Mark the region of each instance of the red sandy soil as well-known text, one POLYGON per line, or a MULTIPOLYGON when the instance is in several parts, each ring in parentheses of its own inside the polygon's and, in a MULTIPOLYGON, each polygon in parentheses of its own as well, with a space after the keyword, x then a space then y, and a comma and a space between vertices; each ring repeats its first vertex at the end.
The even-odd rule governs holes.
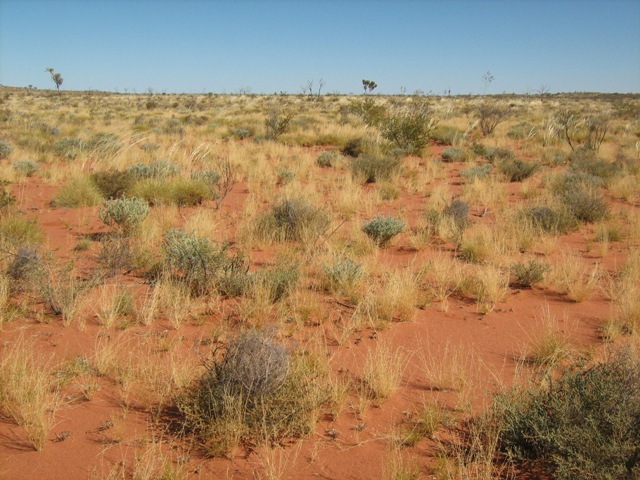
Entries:
MULTIPOLYGON (((378 405, 372 404, 361 419, 349 405, 358 401, 353 394, 338 418, 321 417, 311 437, 287 446, 291 469, 285 478, 306 479, 380 479, 389 450, 388 437, 425 402, 437 402, 452 409, 456 408, 456 393, 436 389, 420 367, 420 355, 431 351, 437 359, 458 347, 473 356, 472 366, 479 371, 473 377, 472 408, 481 411, 498 385, 512 383, 517 366, 516 359, 524 348, 542 328, 542 308, 547 306, 556 318, 561 329, 578 349, 600 344, 597 329, 607 317, 610 303, 599 291, 587 301, 576 303, 549 289, 534 288, 530 290, 510 290, 506 299, 487 315, 478 314, 476 304, 468 299, 452 298, 447 312, 441 312, 436 303, 417 311, 412 321, 394 323, 383 332, 359 331, 340 346, 329 334, 327 349, 335 369, 358 378, 365 353, 378 342, 385 340, 411 356, 401 387, 392 397, 378 405)), ((175 439, 161 428, 168 423, 162 418, 155 422, 152 413, 122 406, 119 390, 110 379, 97 378, 100 388, 88 401, 72 390, 64 392, 66 402, 57 412, 55 426, 43 451, 37 453, 27 443, 23 430, 8 419, 0 423, 0 478, 11 480, 39 479, 44 480, 102 478, 121 461, 127 463, 142 452, 153 434, 162 437, 164 449, 185 461, 191 478, 224 479, 258 478, 253 474, 262 470, 261 450, 236 452, 231 459, 207 459, 184 439, 175 439)), ((97 209, 64 209, 51 207, 50 202, 57 189, 34 180, 13 188, 19 208, 26 216, 37 219, 46 236, 46 245, 61 259, 70 258, 80 235, 108 231, 98 220, 97 209)), ((74 324, 65 328, 59 318, 51 317, 47 323, 39 323, 29 317, 5 323, 0 340, 6 346, 21 336, 33 341, 42 357, 55 364, 79 355, 90 356, 100 335, 118 335, 122 333, 100 327, 95 318, 88 317, 84 330, 74 324)), ((221 318, 213 313, 203 324, 186 324, 177 331, 160 319, 152 327, 132 326, 123 333, 132 336, 155 334, 182 341, 177 343, 185 349, 209 334, 221 318)), ((625 252, 621 244, 613 243, 605 258, 594 258, 587 250, 588 226, 564 238, 558 243, 580 253, 588 264, 598 262, 611 273, 624 262, 625 252)), ((435 443, 426 439, 402 451, 419 467, 425 478, 433 478, 433 467, 437 464, 435 443)), ((380 254, 380 261, 392 266, 405 265, 417 256, 425 257, 430 249, 418 252, 411 249, 404 237, 380 254)), ((388 211, 396 211, 402 206, 411 222, 423 209, 425 195, 405 195, 389 206, 388 211)), ((238 211, 247 195, 247 185, 239 182, 225 201, 222 213, 238 211)), ((322 296, 327 315, 350 315, 352 310, 327 296, 322 296)), ((451 164, 449 181, 455 190, 461 164, 451 164)), ((268 252, 251 252, 252 267, 270 257, 268 252)), ((322 335, 321 328, 311 325, 309 334, 322 335)), ((83 252, 88 264, 95 253, 83 252)), ((515 197, 518 191, 516 183, 510 190, 515 197)), ((132 277, 124 280, 133 283, 141 280, 132 277)), ((492 221, 488 216, 475 221, 492 221)))

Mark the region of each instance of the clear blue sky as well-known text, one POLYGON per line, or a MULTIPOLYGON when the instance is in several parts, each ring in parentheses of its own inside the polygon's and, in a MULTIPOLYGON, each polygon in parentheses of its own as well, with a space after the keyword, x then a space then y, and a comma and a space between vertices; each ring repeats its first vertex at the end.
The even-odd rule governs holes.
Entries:
POLYGON ((309 80, 326 82, 323 92, 362 93, 362 78, 376 81, 379 93, 399 94, 403 86, 409 94, 418 89, 425 92, 484 93, 483 73, 490 71, 494 78, 486 93, 531 92, 545 85, 553 92, 586 91, 613 92, 640 92, 640 0, 503 0, 449 1, 265 0, 259 1, 145 0, 0 0, 0 85, 54 88, 45 68, 52 67, 64 77, 62 89, 177 92, 235 92, 248 86, 253 93, 298 92, 309 80))

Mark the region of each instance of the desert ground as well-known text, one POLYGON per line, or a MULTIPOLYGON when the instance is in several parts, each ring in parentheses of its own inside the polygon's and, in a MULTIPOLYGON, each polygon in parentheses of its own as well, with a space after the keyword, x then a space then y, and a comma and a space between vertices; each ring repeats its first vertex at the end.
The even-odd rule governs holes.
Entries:
MULTIPOLYGON (((599 372, 603 365, 622 364, 629 372, 628 398, 614 403, 640 407, 640 95, 588 94, 463 96, 134 94, 0 88, 0 477, 6 479, 407 479, 572 478, 598 456, 585 447, 578 467, 558 451, 528 454, 513 420, 535 396, 558 393, 567 372, 599 372)), ((605 478, 633 478, 640 473, 636 427, 618 431, 616 455, 635 450, 605 478)))

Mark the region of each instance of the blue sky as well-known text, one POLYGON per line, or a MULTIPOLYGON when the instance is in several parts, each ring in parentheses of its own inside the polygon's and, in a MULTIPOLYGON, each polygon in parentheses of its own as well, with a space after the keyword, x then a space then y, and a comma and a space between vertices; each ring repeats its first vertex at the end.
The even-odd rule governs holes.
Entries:
POLYGON ((325 80, 324 92, 362 93, 362 79, 373 79, 379 86, 375 92, 391 94, 420 90, 440 94, 450 89, 452 94, 483 93, 534 92, 544 85, 552 92, 587 91, 612 92, 640 92, 640 0, 466 0, 398 0, 394 1, 324 0, 241 0, 237 1, 169 0, 0 0, 0 85, 54 88, 45 68, 52 67, 64 77, 63 89, 81 90, 88 89, 146 92, 233 92, 249 88, 253 93, 297 92, 312 79, 316 90, 321 79, 325 80), (482 77, 488 70, 495 79, 487 86, 482 77))

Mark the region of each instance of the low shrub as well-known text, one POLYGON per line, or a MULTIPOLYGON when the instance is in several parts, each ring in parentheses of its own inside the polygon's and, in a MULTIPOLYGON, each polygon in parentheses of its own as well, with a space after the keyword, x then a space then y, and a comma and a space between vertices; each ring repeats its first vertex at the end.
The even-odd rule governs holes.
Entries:
MULTIPOLYGON (((217 287, 217 281, 220 276, 228 278, 230 273, 229 266, 235 260, 228 255, 228 244, 221 245, 213 243, 207 238, 187 233, 183 230, 174 228, 169 230, 165 235, 163 247, 165 253, 164 266, 172 276, 188 285, 194 294, 203 294, 217 287)), ((228 289, 229 283, 223 283, 228 289)))
POLYGON ((96 186, 100 191, 104 198, 113 199, 122 197, 132 189, 137 180, 137 177, 129 171, 103 171, 99 172, 91 173, 91 179, 96 186))
POLYGON ((279 241, 299 241, 307 239, 320 234, 325 231, 329 224, 329 220, 323 210, 310 204, 306 201, 301 199, 282 199, 273 205, 271 212, 264 215, 258 220, 257 233, 263 239, 279 241))
POLYGON ((509 148, 505 147, 494 147, 490 148, 486 148, 485 152, 483 156, 492 162, 497 162, 511 160, 515 159, 516 156, 514 151, 509 148))
POLYGON ((563 234, 577 227, 577 220, 571 213, 564 209, 560 208, 554 208, 546 206, 533 206, 525 209, 521 212, 520 216, 531 224, 535 228, 547 233, 556 234, 563 234))
POLYGON ((465 137, 465 132, 461 131, 454 127, 448 126, 440 125, 437 126, 430 132, 429 137, 433 142, 443 145, 454 145, 465 137))
POLYGON ((365 143, 362 138, 355 138, 347 141, 344 146, 341 153, 345 156, 355 158, 359 157, 366 153, 365 143))
POLYGON ((87 149, 91 150, 96 155, 102 157, 106 157, 114 155, 122 149, 123 145, 117 134, 109 132, 97 132, 87 141, 87 149))
POLYGON ((373 183, 382 180, 389 180, 400 171, 402 164, 402 159, 398 157, 372 154, 366 154, 351 160, 349 165, 352 174, 355 179, 361 179, 367 183, 373 183))
POLYGON ((0 217, 0 242, 6 245, 13 246, 31 246, 39 244, 43 241, 44 235, 38 223, 35 219, 26 218, 20 215, 13 214, 0 217))
POLYGON ((4 141, 0 141, 0 159, 3 159, 8 157, 13 151, 14 150, 12 146, 8 143, 4 141))
POLYGON ((151 205, 167 205, 190 206, 199 204, 211 196, 211 192, 207 184, 200 180, 196 180, 177 178, 171 180, 155 178, 149 178, 138 182, 131 188, 131 196, 138 197, 145 200, 151 205))
POLYGON ((512 279, 510 285, 514 287, 525 288, 530 288, 544 279, 545 272, 549 269, 549 265, 538 262, 534 260, 531 260, 526 264, 519 262, 511 266, 512 279))
POLYGON ((486 178, 490 174, 493 169, 493 165, 489 164, 479 166, 469 167, 460 171, 460 176, 466 180, 466 181, 470 182, 477 178, 486 178))
POLYGON ((501 421, 499 444, 501 451, 522 462, 536 460, 553 478, 564 479, 586 478, 609 479, 638 478, 640 474, 640 363, 637 354, 628 349, 619 352, 606 361, 587 368, 574 367, 564 372, 558 380, 546 379, 547 385, 529 389, 517 389, 497 398, 495 410, 501 421))
POLYGON ((528 162, 518 159, 508 161, 504 161, 499 164, 499 169, 501 173, 505 175, 509 182, 519 182, 528 178, 539 169, 539 165, 532 162, 528 162))
POLYGON ((526 122, 521 122, 509 128, 507 132, 508 137, 514 140, 522 140, 530 138, 535 137, 536 133, 536 128, 530 124, 526 122))
POLYGON ((347 258, 336 258, 333 263, 327 265, 323 265, 322 268, 324 275, 324 288, 334 294, 352 295, 363 277, 364 273, 362 265, 347 258))
POLYGON ((186 427, 200 437, 206 454, 210 456, 225 456, 242 442, 258 443, 280 441, 286 438, 305 436, 311 433, 315 420, 315 412, 322 400, 318 381, 320 374, 317 367, 304 356, 290 354, 285 347, 269 336, 255 331, 250 331, 237 338, 224 348, 217 349, 207 371, 193 387, 183 395, 178 404, 186 427))
POLYGON ((436 123, 426 103, 414 104, 409 108, 397 109, 383 118, 381 124, 381 133, 384 138, 394 143, 396 147, 407 153, 418 155, 428 144, 430 133, 436 123))
POLYGON ((52 201, 52 205, 56 207, 72 208, 87 207, 99 205, 104 200, 100 191, 89 177, 79 177, 72 180, 62 187, 55 196, 52 201))
POLYGON ((615 163, 611 163, 597 157, 595 151, 588 149, 578 149, 569 156, 569 171, 586 174, 601 179, 604 183, 619 173, 619 168, 615 163))
POLYGON ((12 256, 7 268, 7 275, 11 280, 11 289, 14 291, 31 290, 35 289, 39 279, 45 273, 43 261, 37 249, 28 247, 22 247, 12 256))
POLYGON ((269 113, 265 123, 266 137, 269 139, 275 139, 281 135, 289 131, 291 122, 294 116, 294 112, 278 109, 272 109, 269 113))
POLYGON ((80 154, 86 151, 88 147, 87 143, 78 138, 71 138, 67 137, 60 140, 54 143, 53 148, 55 153, 70 160, 77 158, 80 154))
POLYGON ((454 199, 451 203, 443 209, 442 214, 445 216, 452 218, 456 226, 459 230, 463 230, 468 225, 469 221, 469 205, 462 200, 458 199, 454 199))
POLYGON ((379 246, 385 246, 394 237, 403 231, 406 225, 404 221, 391 216, 387 217, 379 215, 364 224, 362 228, 363 232, 379 246))
POLYGON ((334 152, 325 151, 318 156, 316 160, 316 164, 321 167, 327 168, 332 167, 339 161, 340 155, 334 152))
POLYGON ((565 192, 559 196, 559 200, 576 219, 583 222, 591 223, 599 221, 605 218, 608 214, 608 204, 602 195, 597 190, 582 188, 565 192))
POLYGON ((125 171, 129 173, 138 179, 162 179, 176 175, 180 172, 179 167, 173 164, 170 160, 164 159, 156 160, 149 163, 150 164, 138 163, 128 166, 125 171))
POLYGON ((266 293, 266 299, 271 303, 275 303, 289 296, 295 287, 300 277, 299 266, 294 262, 279 262, 274 268, 270 269, 260 270, 254 273, 250 279, 252 284, 256 286, 264 293, 266 293))
POLYGON ((451 147, 446 149, 441 153, 441 157, 444 162, 462 162, 467 160, 468 156, 467 152, 463 148, 451 147))
POLYGON ((33 160, 28 159, 18 161, 13 164, 13 168, 16 173, 21 176, 27 177, 31 177, 37 173, 40 167, 38 163, 33 160))
POLYGON ((122 198, 109 200, 105 202, 103 207, 99 212, 99 217, 102 222, 109 226, 116 226, 123 235, 129 235, 139 228, 140 224, 147 216, 149 212, 149 205, 145 200, 137 198, 126 198, 122 198))

